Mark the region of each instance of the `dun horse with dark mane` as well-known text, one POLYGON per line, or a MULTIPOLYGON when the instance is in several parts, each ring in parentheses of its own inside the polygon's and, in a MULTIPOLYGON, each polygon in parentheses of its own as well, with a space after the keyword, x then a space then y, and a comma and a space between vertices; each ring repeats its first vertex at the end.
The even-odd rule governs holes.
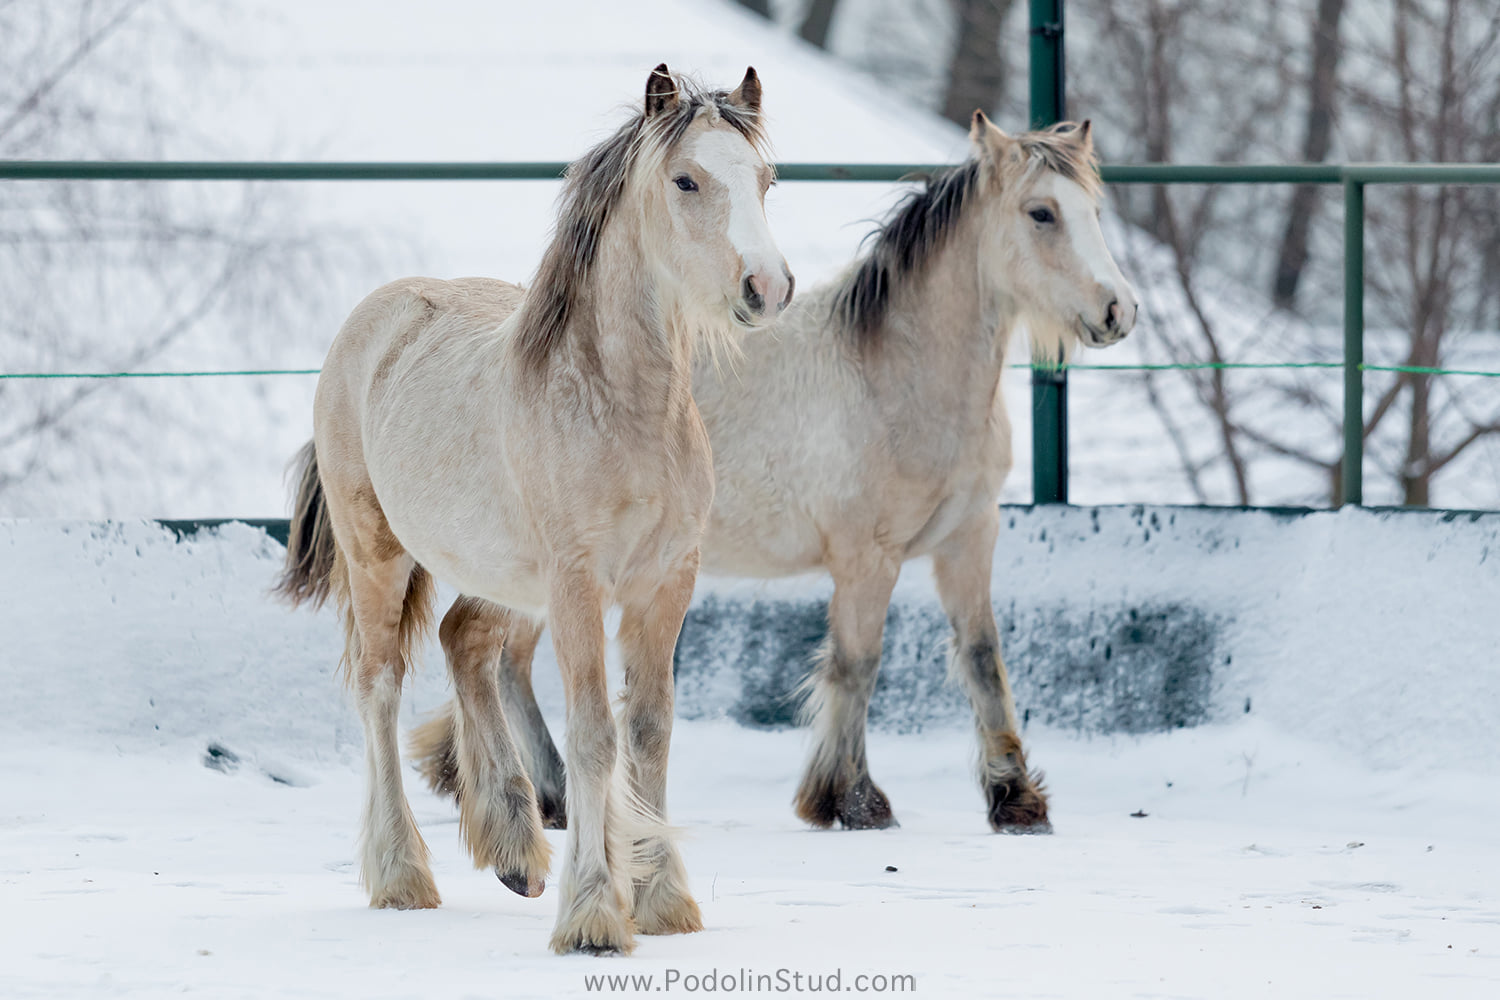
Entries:
MULTIPOLYGON (((1100 186, 1088 122, 1010 137, 975 112, 970 159, 929 179, 892 214, 865 255, 843 276, 801 296, 765 337, 749 342, 733 372, 698 364, 693 389, 713 444, 717 488, 702 557, 705 572, 769 578, 824 569, 834 578, 827 642, 805 689, 816 741, 796 798, 797 814, 814 825, 877 828, 895 824, 888 798, 869 775, 865 749, 866 714, 878 669, 888 603, 903 561, 930 555, 940 597, 953 629, 953 671, 972 703, 979 740, 979 778, 992 828, 1004 832, 1050 831, 1046 797, 1039 776, 1028 769, 991 603, 991 572, 999 518, 997 499, 1012 463, 1011 429, 1000 387, 1012 333, 1024 326, 1033 341, 1033 357, 1055 358, 1080 343, 1099 348, 1126 337, 1136 319, 1137 299, 1105 246, 1098 219, 1100 186)), ((499 665, 508 718, 521 721, 548 821, 562 824, 563 770, 530 692, 530 660, 542 623, 517 623, 499 665)), ((412 742, 430 783, 454 791, 452 707, 419 729, 412 742)))

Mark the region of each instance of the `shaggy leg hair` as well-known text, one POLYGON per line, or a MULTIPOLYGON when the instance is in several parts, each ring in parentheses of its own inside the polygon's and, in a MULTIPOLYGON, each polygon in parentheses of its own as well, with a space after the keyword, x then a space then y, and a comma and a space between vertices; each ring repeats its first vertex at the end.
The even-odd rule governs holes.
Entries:
POLYGON ((884 623, 900 563, 899 558, 878 554, 872 563, 869 553, 834 570, 835 588, 829 607, 829 636, 804 687, 803 717, 812 723, 816 743, 795 800, 797 815, 815 826, 827 827, 838 821, 845 829, 881 829, 897 825, 887 796, 873 783, 868 770, 865 742, 867 712, 879 668, 884 623))
POLYGON ((624 755, 632 792, 661 833, 636 843, 646 870, 634 882, 634 915, 638 930, 645 934, 691 933, 703 929, 701 911, 693 898, 679 851, 666 827, 666 783, 673 717, 673 654, 696 578, 697 558, 653 594, 625 606, 619 635, 625 662, 626 686, 619 727, 624 739, 624 755))
POLYGON ((448 716, 453 724, 454 785, 459 804, 461 832, 477 867, 490 867, 507 887, 524 896, 540 896, 550 864, 550 848, 544 837, 534 791, 511 737, 496 685, 494 658, 503 644, 509 614, 502 608, 475 598, 461 597, 446 614, 439 633, 456 693, 457 711, 448 716))
POLYGON ((1052 833, 1048 815, 1048 803, 1042 773, 1029 770, 1019 734, 1019 722, 1005 667, 1000 654, 998 631, 990 601, 990 583, 994 543, 998 527, 998 510, 992 510, 957 534, 953 542, 934 555, 934 572, 941 600, 953 626, 954 640, 951 672, 965 690, 973 707, 979 740, 979 781, 986 798, 988 820, 993 830, 1003 833, 1052 833))
MULTIPOLYGON (((346 629, 352 639, 345 651, 365 734, 367 770, 365 806, 360 840, 361 878, 370 895, 372 908, 433 908, 441 902, 429 868, 427 848, 417 828, 402 786, 397 727, 402 683, 409 659, 408 639, 421 629, 417 623, 430 609, 412 604, 407 595, 418 571, 404 554, 381 565, 349 569, 346 629)), ((417 583, 418 601, 426 597, 425 586, 417 583)))
POLYGON ((879 664, 877 657, 853 665, 838 663, 839 652, 831 639, 822 649, 817 666, 804 686, 803 718, 813 727, 816 743, 794 801, 798 816, 812 825, 826 829, 836 822, 846 829, 881 829, 898 826, 886 795, 870 778, 865 748, 866 715, 879 664))
MULTIPOLYGON (((512 729, 517 749, 534 788, 544 828, 566 829, 565 774, 563 763, 537 705, 530 679, 532 658, 543 624, 512 612, 499 659, 498 682, 503 712, 512 729)), ((457 706, 450 700, 412 733, 408 748, 428 786, 439 795, 459 797, 456 718, 457 706)))

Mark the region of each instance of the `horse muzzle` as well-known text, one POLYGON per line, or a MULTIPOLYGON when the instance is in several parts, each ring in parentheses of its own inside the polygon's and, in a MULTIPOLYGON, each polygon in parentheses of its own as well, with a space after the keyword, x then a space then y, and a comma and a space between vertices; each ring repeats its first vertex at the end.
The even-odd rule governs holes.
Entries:
POLYGON ((791 302, 795 287, 795 279, 783 262, 776 266, 756 271, 747 270, 742 277, 740 289, 741 294, 734 310, 736 320, 746 325, 752 325, 772 319, 783 311, 791 302), (769 309, 768 304, 775 304, 769 309))
POLYGON ((1118 299, 1112 299, 1105 310, 1102 323, 1096 325, 1080 314, 1078 321, 1082 329, 1082 338, 1088 346, 1097 347, 1109 346, 1120 341, 1133 329, 1138 311, 1138 305, 1132 298, 1123 303, 1118 299))

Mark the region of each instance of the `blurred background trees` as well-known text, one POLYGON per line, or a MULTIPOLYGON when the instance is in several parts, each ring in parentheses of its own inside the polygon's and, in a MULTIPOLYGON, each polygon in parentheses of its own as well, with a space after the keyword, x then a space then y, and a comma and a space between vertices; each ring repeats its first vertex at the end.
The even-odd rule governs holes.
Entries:
MULTIPOLYGON (((1462 0, 1261 0, 1067 0, 1068 112, 1093 119, 1101 154, 1116 162, 1494 161, 1500 158, 1500 5, 1462 0)), ((1126 262, 1154 274, 1171 293, 1148 307, 1139 348, 1150 361, 1335 360, 1339 355, 1342 211, 1335 189, 1313 186, 1119 186, 1110 193, 1120 216, 1152 237, 1148 255, 1126 262)), ((1367 189, 1367 362, 1429 367, 1500 368, 1500 191, 1493 187, 1381 187, 1367 189)), ((1204 371, 1142 374, 1148 397, 1175 444, 1183 478, 1202 502, 1325 502, 1338 499, 1338 381, 1325 371, 1204 371)), ((1012 130, 1025 126, 1027 5, 1009 0, 765 0, 748 5, 888 84, 894 93, 961 123, 979 106, 1012 130)), ((1493 379, 1367 373, 1367 501, 1415 504, 1444 503, 1444 478, 1461 465, 1469 482, 1449 481, 1448 495, 1500 505, 1500 390, 1493 379)))
MULTIPOLYGON (((260 184, 0 182, 0 349, 10 371, 133 371, 156 366, 274 366, 298 331, 297 311, 331 248, 330 236, 300 220, 295 192, 260 184)), ((216 0, 5 0, 0 3, 0 159, 140 159, 215 158, 215 149, 181 125, 192 102, 211 102, 235 81, 235 56, 194 27, 202 19, 241 16, 236 5, 216 0)), ((76 489, 80 482, 120 483, 155 476, 171 466, 174 433, 210 391, 220 405, 236 396, 220 456, 232 455, 236 432, 253 433, 257 387, 225 386, 194 392, 177 385, 111 380, 37 382, 0 380, 0 495, 11 512, 44 514, 52 510, 53 489, 76 489)), ((193 469, 196 476, 215 475, 215 463, 193 469)))

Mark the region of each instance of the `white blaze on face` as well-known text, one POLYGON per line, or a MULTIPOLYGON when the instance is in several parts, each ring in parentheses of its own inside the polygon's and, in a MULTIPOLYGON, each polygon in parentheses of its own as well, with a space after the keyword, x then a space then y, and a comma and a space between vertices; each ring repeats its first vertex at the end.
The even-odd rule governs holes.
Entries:
POLYGON ((730 210, 727 235, 742 260, 747 274, 761 278, 764 283, 768 310, 774 312, 776 305, 784 299, 788 288, 782 258, 766 222, 761 200, 760 175, 763 161, 744 137, 731 129, 714 129, 702 134, 693 149, 692 158, 728 192, 730 210))
MULTIPOLYGON (((1100 225, 1095 203, 1078 183, 1054 174, 1048 181, 1051 195, 1058 205, 1072 248, 1082 263, 1089 277, 1100 286, 1109 290, 1120 305, 1126 322, 1133 318, 1136 306, 1133 290, 1123 276, 1108 249, 1100 225)), ((1098 323, 1098 317, 1088 317, 1091 322, 1098 323)))

